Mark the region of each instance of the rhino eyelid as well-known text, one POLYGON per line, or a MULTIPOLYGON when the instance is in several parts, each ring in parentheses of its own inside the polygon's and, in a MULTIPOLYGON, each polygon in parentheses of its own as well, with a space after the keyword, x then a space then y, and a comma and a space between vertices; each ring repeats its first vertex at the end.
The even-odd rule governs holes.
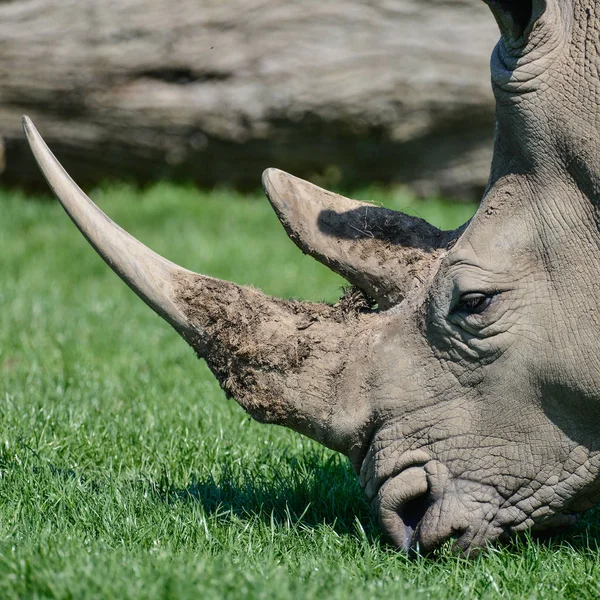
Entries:
POLYGON ((451 311, 451 314, 479 315, 484 313, 489 307, 493 300, 498 294, 498 292, 467 292, 469 293, 462 294, 458 301, 451 311))

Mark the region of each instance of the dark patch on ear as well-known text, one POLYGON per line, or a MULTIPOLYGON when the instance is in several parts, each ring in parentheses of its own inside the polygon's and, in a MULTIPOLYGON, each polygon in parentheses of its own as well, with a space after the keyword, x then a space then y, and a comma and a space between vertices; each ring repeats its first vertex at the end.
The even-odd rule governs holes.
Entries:
POLYGON ((532 1, 524 0, 500 0, 499 4, 501 5, 503 9, 509 12, 512 16, 515 22, 522 31, 526 29, 532 18, 532 9, 533 11, 532 1))
POLYGON ((514 38, 518 38, 525 32, 533 17, 533 0, 485 0, 495 14, 502 27, 502 24, 514 38))

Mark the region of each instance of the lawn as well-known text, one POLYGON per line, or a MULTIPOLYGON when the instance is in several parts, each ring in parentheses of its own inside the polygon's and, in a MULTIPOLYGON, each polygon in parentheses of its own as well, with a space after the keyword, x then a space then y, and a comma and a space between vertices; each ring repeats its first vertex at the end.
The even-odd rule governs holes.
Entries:
MULTIPOLYGON (((493 547, 469 562, 442 549, 435 557, 410 559, 383 544, 346 460, 289 431, 253 423, 233 401, 227 401, 208 371, 183 341, 121 282, 95 254, 55 202, 2 191, 0 195, 0 398, 0 598, 328 598, 597 598, 600 594, 599 529, 593 512, 564 537, 542 541, 526 537, 504 547, 493 547)), ((330 301, 339 297, 342 281, 296 249, 279 225, 266 200, 223 192, 204 194, 190 188, 161 184, 142 192, 126 186, 103 187, 91 195, 117 222, 163 255, 191 269, 259 287, 272 294, 330 301)), ((469 217, 475 207, 434 201, 417 202, 399 192, 366 191, 359 196, 419 215, 445 228, 454 227, 469 217)))

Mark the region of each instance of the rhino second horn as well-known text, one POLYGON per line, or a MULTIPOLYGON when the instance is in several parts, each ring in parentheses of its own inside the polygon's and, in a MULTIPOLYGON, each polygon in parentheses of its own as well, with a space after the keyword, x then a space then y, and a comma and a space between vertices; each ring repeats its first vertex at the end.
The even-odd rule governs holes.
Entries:
POLYGON ((343 277, 376 301, 380 309, 385 310, 399 303, 427 274, 428 268, 461 232, 444 232, 421 219, 366 202, 356 201, 328 191, 277 169, 268 169, 263 175, 263 186, 268 198, 289 236, 300 249, 343 277))

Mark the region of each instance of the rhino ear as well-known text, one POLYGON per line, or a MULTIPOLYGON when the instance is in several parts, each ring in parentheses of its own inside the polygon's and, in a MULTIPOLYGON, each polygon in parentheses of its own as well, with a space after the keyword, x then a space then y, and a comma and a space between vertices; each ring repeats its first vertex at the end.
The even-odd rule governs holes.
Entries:
POLYGON ((532 24, 536 22, 546 10, 547 6, 547 0, 483 0, 488 4, 496 19, 503 35, 507 35, 514 40, 518 40, 525 34, 532 24))

